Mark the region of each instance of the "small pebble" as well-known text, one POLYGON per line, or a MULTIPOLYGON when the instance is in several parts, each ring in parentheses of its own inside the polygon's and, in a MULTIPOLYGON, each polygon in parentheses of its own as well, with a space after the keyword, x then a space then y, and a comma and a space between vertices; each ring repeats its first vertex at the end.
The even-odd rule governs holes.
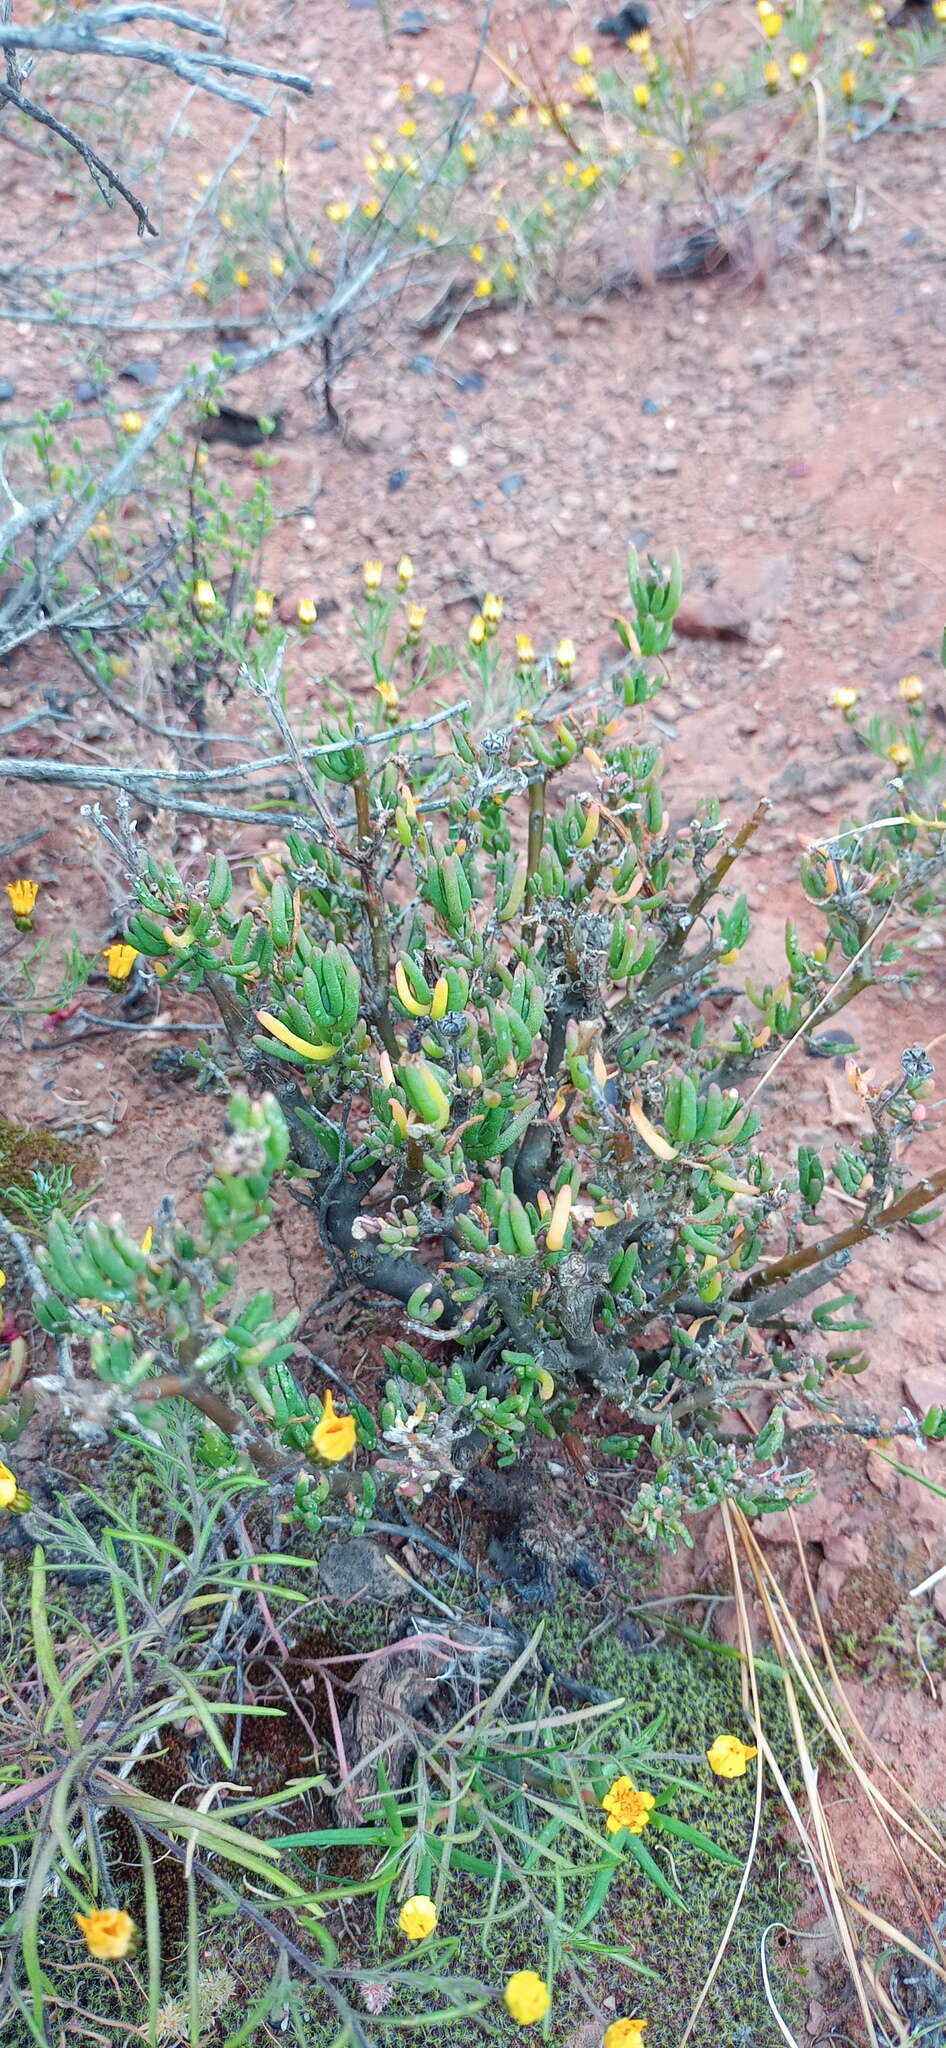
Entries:
POLYGON ((500 480, 499 487, 501 493, 508 498, 514 498, 519 495, 524 486, 525 479, 522 473, 515 472, 509 474, 500 480))
POLYGON ((7 379, 0 379, 0 403, 14 398, 16 391, 16 384, 7 379))
POLYGON ((426 16, 420 9, 410 9, 402 13, 397 24, 397 32, 403 35, 415 37, 425 33, 429 24, 426 16))
POLYGON ((468 371, 455 376, 454 381, 457 390, 465 392, 479 392, 485 387, 485 377, 478 371, 468 371))
POLYGON ((406 483, 409 477, 409 471, 405 468, 394 468, 389 472, 387 480, 388 492, 395 493, 400 491, 406 483))
POLYGON ((134 382, 146 388, 153 387, 159 379, 160 365, 156 359, 132 359, 118 373, 120 378, 134 382))
POLYGON ((418 375, 429 376, 435 374, 436 364, 432 357, 423 353, 416 353, 409 358, 409 368, 418 375))
POLYGON ((659 403, 650 398, 645 398, 642 403, 641 410, 644 416, 652 417, 659 416, 661 409, 659 403))

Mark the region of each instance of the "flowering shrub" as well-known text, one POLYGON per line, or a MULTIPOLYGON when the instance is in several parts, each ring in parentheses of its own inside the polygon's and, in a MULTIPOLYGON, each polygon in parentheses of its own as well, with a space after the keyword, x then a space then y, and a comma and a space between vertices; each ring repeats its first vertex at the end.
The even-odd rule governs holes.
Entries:
POLYGON ((398 728, 400 696, 452 658, 420 646, 423 626, 406 557, 391 589, 371 562, 358 638, 379 698, 373 733, 346 716, 299 748, 263 659, 246 672, 292 751, 307 795, 296 824, 268 846, 241 901, 223 851, 198 885, 120 837, 139 904, 125 937, 165 986, 211 992, 255 1100, 238 1093, 196 1229, 163 1212, 146 1250, 113 1223, 52 1218, 41 1260, 48 1290, 38 1309, 47 1329, 85 1337, 100 1388, 74 1381, 58 1389, 78 1428, 101 1428, 181 1397, 205 1416, 204 1456, 225 1466, 239 1452, 265 1471, 295 1458, 297 1512, 315 1529, 329 1497, 345 1496, 362 1522, 385 1486, 416 1502, 441 1482, 456 1487, 484 1447, 508 1465, 534 1431, 553 1439, 581 1428, 587 1455, 631 1464, 625 1513, 639 1535, 676 1544, 690 1515, 729 1495, 759 1512, 803 1496, 808 1480, 781 1454, 787 1407, 803 1398, 824 1407, 825 1359, 797 1333, 852 1329, 843 1294, 798 1325, 798 1307, 836 1278, 864 1237, 922 1212, 946 1180, 942 1171, 907 1187, 907 1153, 923 1124, 933 1065, 918 1047, 884 1085, 849 1067, 865 1130, 827 1162, 806 1146, 789 1162, 760 1150, 759 1084, 772 1060, 875 981, 898 981, 891 911, 946 861, 942 833, 913 823, 881 835, 866 828, 808 850, 800 870, 813 933, 786 925, 784 977, 761 987, 748 977, 725 1013, 706 1004, 750 940, 750 912, 734 871, 767 807, 736 825, 711 800, 677 827, 666 812, 658 750, 639 735, 636 712, 656 691, 681 579, 630 557, 631 617, 617 622, 627 657, 605 693, 573 695, 580 666, 573 643, 506 654, 502 601, 489 596, 454 661, 494 722, 478 729, 466 708, 398 728), (290 1176, 338 1276, 398 1308, 383 1387, 344 1414, 292 1371, 294 1312, 282 1313, 267 1292, 236 1298, 239 1247, 267 1224, 277 1175, 290 1176), (769 1394, 769 1419, 754 1441, 721 1431, 722 1416, 756 1391, 769 1394), (818 1211, 833 1185, 855 1204, 854 1220, 826 1235, 818 1211), (789 1311, 796 1342, 789 1352, 779 1338, 789 1311))

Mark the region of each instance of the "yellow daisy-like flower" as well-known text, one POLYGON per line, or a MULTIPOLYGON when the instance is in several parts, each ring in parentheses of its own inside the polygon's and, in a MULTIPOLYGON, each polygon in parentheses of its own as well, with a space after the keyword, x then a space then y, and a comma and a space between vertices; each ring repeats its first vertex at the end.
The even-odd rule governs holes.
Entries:
POLYGON ((544 1980, 533 1970, 521 1970, 513 1974, 507 1981, 503 1995, 504 2003, 512 2019, 522 2026, 532 2025, 544 2018, 551 2004, 550 1994, 544 1980))
POLYGON ((258 626, 265 626, 269 621, 272 615, 275 598, 275 594, 259 587, 254 594, 254 623, 258 626))
POLYGON ((486 626, 483 617, 477 613, 471 621, 468 634, 470 644, 475 648, 483 645, 486 638, 486 626))
POLYGON ((116 942, 103 949, 109 980, 120 987, 128 978, 139 955, 138 950, 125 942, 116 942))
POLYGON ((773 59, 764 65, 763 77, 767 92, 771 94, 778 90, 781 75, 779 65, 773 59))
POLYGON ((635 1835, 641 1835, 649 1821, 650 1814, 656 1803, 654 1795, 640 1791, 627 1775, 615 1779, 601 1802, 602 1809, 607 1813, 607 1833, 615 1834, 625 1829, 635 1835))
POLYGON ((326 217, 335 225, 343 225, 351 216, 351 207, 347 202, 340 200, 328 202, 325 208, 326 217))
POLYGON ((353 1452, 356 1441, 356 1425, 353 1416, 336 1414, 331 1389, 326 1389, 323 1399, 323 1415, 310 1437, 309 1449, 325 1462, 334 1463, 342 1461, 353 1452))
POLYGON ((912 674, 899 679, 898 692, 902 701, 911 705, 921 701, 924 694, 924 682, 918 675, 912 674))
POLYGON ((404 103, 409 104, 413 98, 414 89, 412 81, 404 81, 397 89, 397 96, 404 103))
POLYGON ((912 754, 910 748, 902 742, 892 744, 886 750, 887 756, 898 769, 908 768, 912 762, 912 754))
POLYGON ((410 1941, 420 1941, 426 1939, 436 1928, 438 1917, 434 1902, 428 1895, 417 1894, 407 1900, 399 1913, 398 1922, 401 1931, 410 1941))
POLYGON ((220 225, 228 232, 233 230, 235 224, 233 216, 229 212, 223 211, 218 216, 220 225))
POLYGON ((209 617, 216 608, 217 600, 213 585, 208 579, 199 579, 195 585, 193 597, 194 608, 201 617, 209 617))
POLYGON ((428 89, 431 94, 437 97, 441 97, 445 95, 446 91, 446 84, 444 79, 438 76, 429 81, 428 89))
POLYGON ((933 0, 932 11, 935 19, 941 23, 946 23, 946 0, 933 0))
POLYGON ((831 692, 830 702, 832 707, 844 711, 851 709, 855 706, 859 699, 859 693, 856 689, 848 687, 840 687, 831 692))
POLYGON ((493 593, 487 593, 484 599, 482 607, 482 616, 485 623, 490 630, 495 631, 501 622, 504 610, 504 600, 493 593))
POLYGON ((297 608, 297 621, 303 632, 307 633, 314 625, 318 616, 317 606, 311 598, 304 597, 300 599, 297 608))
POLYGON ((367 559, 363 565, 363 581, 365 592, 370 595, 376 593, 380 588, 383 576, 383 562, 378 559, 367 559))
POLYGON ((477 160, 476 151, 472 144, 465 140, 460 147, 460 154, 462 159, 468 168, 475 168, 477 160))
POLYGON ((197 296, 204 301, 209 297, 209 285, 203 280, 198 278, 193 280, 190 286, 190 290, 192 294, 197 296))
POLYGON ((574 46, 571 52, 571 59, 573 63, 582 68, 590 67, 594 60, 593 51, 589 45, 582 43, 574 46))
POLYGON ((568 638, 562 638, 558 645, 556 657, 559 666, 565 670, 569 670, 573 667, 576 660, 576 650, 573 642, 568 638))
POLYGON ((422 629, 427 615, 427 606, 412 601, 408 608, 407 617, 407 625, 409 633, 416 637, 422 629))
POLYGON ((20 928, 29 929, 31 925, 32 914, 39 892, 39 885, 33 881, 25 879, 19 879, 5 885, 14 920, 20 928))
POLYGON ((399 694, 396 684, 390 679, 382 677, 374 683, 376 691, 382 703, 386 709, 393 710, 397 708, 400 701, 399 694))
POLYGON ((370 221, 378 217, 381 211, 382 201, 376 197, 370 197, 361 203, 361 211, 364 217, 370 221))
POLYGON ((249 271, 243 266, 241 266, 234 271, 234 281, 238 288, 245 289, 249 287, 251 281, 249 271))
POLYGON ((636 83, 633 88, 632 96, 637 107, 643 110, 649 105, 651 95, 649 86, 644 83, 636 83))
POLYGON ((630 36, 627 40, 627 48, 635 54, 640 55, 648 53, 651 47, 651 38, 648 30, 641 30, 630 36))
POLYGON ((524 665, 533 663, 535 659, 535 649, 530 635, 525 633, 516 634, 515 644, 517 657, 520 663, 524 665))
POLYGON ((323 260, 321 251, 316 245, 309 248, 308 257, 309 265, 315 268, 319 268, 323 260))
POLYGON ((274 279, 279 280, 284 276, 286 268, 285 260, 280 254, 275 253, 270 257, 269 264, 270 271, 274 279))
POLYGON ((595 164, 590 164, 583 167, 579 175, 579 186, 584 189, 591 189, 597 182, 601 174, 601 167, 595 164))
POLYGON ((483 274, 476 281, 473 288, 473 296, 478 299, 485 300, 493 295, 494 287, 492 280, 483 274))
POLYGON ((789 70, 793 78, 800 80, 806 73, 808 66, 808 59, 806 54, 802 52, 794 52, 789 60, 789 70))
POLYGON ((780 34, 784 26, 784 17, 776 11, 772 11, 761 18, 761 26, 764 34, 768 39, 773 40, 780 34))
POLYGON ((475 243, 470 246, 468 253, 472 261, 478 264, 483 263, 485 253, 483 245, 479 243, 475 243))
POLYGON ((581 72, 577 84, 577 90, 584 97, 589 100, 596 97, 598 90, 598 84, 596 76, 591 70, 581 72))
POLYGON ((138 433, 143 429, 144 423, 143 415, 138 410, 127 410, 120 416, 120 424, 123 430, 130 434, 138 433))
POLYGON ((123 1910, 115 1908, 96 1909, 85 1915, 77 1912, 74 1917, 84 1937, 90 1955, 97 1960, 122 1960, 131 1953, 136 1943, 136 1926, 131 1916, 123 1910))
POLYGON ((858 41, 857 46, 858 53, 864 58, 868 59, 875 53, 876 47, 876 41, 872 38, 865 38, 858 41))
POLYGON ((857 83, 856 73, 850 69, 841 74, 840 87, 843 97, 849 100, 854 97, 857 83))
POLYGON ((5 1509, 11 1508, 15 1502, 18 1490, 17 1480, 13 1472, 4 1464, 0 1463, 0 1508, 5 1509))
POLYGON ((413 578, 414 572, 414 565, 411 557, 406 553, 399 559, 396 569, 396 575, 398 586, 402 590, 406 588, 413 578))
POLYGON ((717 1738, 707 1753, 707 1760, 714 1774, 726 1780, 732 1780, 745 1775, 748 1763, 758 1754, 757 1747, 745 1744, 741 1739, 725 1733, 717 1738))
POLYGON ((648 2025, 648 2021, 641 2019, 619 2018, 606 2028, 603 2038, 602 2048, 643 2048, 643 2035, 648 2025))

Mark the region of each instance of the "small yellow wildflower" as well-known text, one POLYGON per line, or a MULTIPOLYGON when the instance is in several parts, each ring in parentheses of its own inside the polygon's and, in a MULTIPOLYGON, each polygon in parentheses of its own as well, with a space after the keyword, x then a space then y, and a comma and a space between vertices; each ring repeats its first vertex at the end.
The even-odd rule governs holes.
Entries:
POLYGON ((806 54, 802 52, 794 52, 790 58, 788 67, 791 74, 797 81, 803 78, 808 68, 808 59, 806 54))
POLYGON ((840 83, 841 94, 848 100, 853 99, 856 89, 857 80, 856 73, 850 69, 841 74, 840 83))
POLYGON ((583 167, 580 173, 578 182, 581 188, 590 189, 596 184, 601 174, 601 167, 595 164, 590 164, 583 167))
POLYGON ((647 2020, 624 2018, 620 2018, 607 2027, 603 2037, 602 2048, 643 2048, 643 2034, 648 2025, 647 2020))
POLYGON ((16 927, 21 930, 30 930, 32 926, 32 914, 39 891, 38 884, 30 880, 19 879, 5 885, 16 927))
POLYGON ((406 175, 413 177, 418 175, 420 167, 418 158, 406 153, 401 155, 399 161, 401 167, 406 175))
POLYGON ((475 243, 470 246, 468 253, 472 261, 478 264, 483 264, 485 251, 482 244, 475 243))
POLYGON ((101 516, 89 529, 89 537, 99 543, 106 543, 111 537, 111 529, 108 522, 101 516))
POLYGON ((651 36, 647 29, 636 32, 627 39, 627 48, 635 54, 640 55, 648 53, 651 47, 651 36))
POLYGON ((235 225, 233 216, 228 212, 225 211, 220 213, 218 217, 220 225, 227 231, 232 231, 235 225))
POLYGON ((473 298, 484 300, 489 298, 493 295, 494 287, 492 279, 482 274, 476 281, 473 288, 473 298))
POLYGON ((410 139, 417 133, 417 121, 412 117, 406 117, 399 125, 399 133, 406 139, 410 139))
POLYGON ((275 599, 275 594, 262 588, 257 588, 254 594, 254 623, 261 627, 268 623, 272 615, 275 599))
POLYGON ((135 1922, 127 1912, 116 1908, 95 1909, 86 1915, 77 1912, 74 1917, 84 1937, 89 1953, 97 1960, 121 1960, 130 1954, 135 1944, 136 1936, 135 1922))
POLYGON ((768 39, 773 40, 780 34, 784 26, 784 17, 778 12, 773 10, 761 19, 761 26, 764 34, 768 39))
POLYGON ((876 41, 872 38, 865 38, 858 41, 857 46, 858 53, 864 58, 868 59, 875 53, 876 47, 876 41))
POLYGON ((501 622, 504 610, 504 600, 493 593, 487 593, 482 606, 482 616, 485 624, 490 631, 495 631, 501 622))
POLYGON ((917 675, 911 674, 900 679, 898 686, 899 695, 902 701, 911 705, 921 701, 924 694, 924 685, 922 679, 917 675))
POLYGON ((521 1970, 513 1974, 506 1983, 503 1995, 505 2005, 512 2019, 517 2023, 524 2026, 532 2025, 544 2018, 551 2004, 550 1994, 543 1979, 534 1970, 521 1970))
POLYGON ((516 280, 516 270, 514 265, 508 261, 504 261, 501 266, 502 272, 506 279, 511 282, 516 280))
POLYGON ((593 51, 589 45, 582 43, 574 46, 571 52, 571 59, 574 64, 583 68, 591 67, 594 60, 593 51))
POLYGON ((270 271, 274 279, 279 280, 284 276, 286 268, 285 260, 280 254, 274 253, 269 260, 269 265, 270 271))
POLYGON ((15 1474, 4 1464, 0 1463, 0 1509, 9 1509, 15 1501, 18 1489, 15 1474))
POLYGON ((845 711, 852 709, 858 701, 859 693, 856 689, 848 687, 839 687, 831 692, 830 703, 833 708, 845 711))
POLYGON ((428 1937, 436 1928, 438 1917, 436 1908, 432 1899, 428 1895, 418 1894, 407 1900, 399 1913, 398 1924, 403 1934, 411 1941, 420 1941, 428 1937))
POLYGON ((209 286, 204 280, 197 278, 192 281, 190 288, 192 294, 197 296, 204 301, 209 297, 209 286))
POLYGON ((474 648, 482 646, 486 638, 486 627, 482 616, 476 614, 471 621, 468 634, 469 642, 474 648))
POLYGON ((408 81, 404 81, 397 89, 397 96, 403 103, 408 104, 412 101, 413 97, 414 89, 412 82, 408 81))
POLYGON ((933 0, 932 11, 935 19, 941 23, 946 23, 946 0, 933 0))
POLYGON ((770 60, 764 67, 763 76, 767 92, 773 95, 778 89, 781 75, 779 65, 774 60, 770 60))
POLYGON ((637 107, 643 110, 648 106, 651 98, 650 87, 645 83, 636 83, 633 88, 632 96, 637 107))
POLYGON ((288 158, 284 157, 274 158, 274 168, 277 174, 281 178, 288 176, 290 167, 288 158))
POLYGON ((726 1780, 732 1780, 745 1775, 748 1763, 758 1754, 756 1746, 747 1745, 735 1736, 726 1734, 717 1737, 707 1753, 707 1760, 714 1774, 726 1780))
POLYGON ((598 92, 598 84, 596 76, 592 71, 583 71, 577 82, 577 89, 582 96, 589 100, 595 98, 598 92))
POLYGON ((378 197, 370 197, 361 202, 361 212, 366 219, 373 220, 380 214, 382 203, 378 197))
POLYGON ((128 979, 135 962, 139 955, 137 949, 125 942, 115 942, 103 950, 109 979, 114 985, 121 986, 128 979))
POLYGON ((567 160, 563 167, 564 175, 567 180, 572 180, 577 176, 578 170, 577 164, 573 161, 567 160))
POLYGON ((912 754, 910 748, 902 742, 891 744, 886 750, 887 756, 898 769, 908 768, 912 762, 912 754))
POLYGON ((234 271, 234 281, 238 288, 245 289, 249 287, 251 281, 249 272, 245 267, 241 266, 234 271))
POLYGON ((675 147, 670 152, 668 160, 671 167, 675 169, 680 167, 686 162, 686 153, 681 147, 675 147))
POLYGON ((199 579, 195 585, 193 597, 194 607, 200 617, 209 617, 216 608, 217 600, 213 585, 208 579, 199 579))
POLYGON ((323 1399, 323 1414, 310 1439, 309 1448, 325 1462, 333 1463, 342 1461, 353 1452, 356 1441, 356 1425, 352 1415, 336 1415, 331 1389, 326 1389, 323 1399))
POLYGON ((414 637, 419 635, 423 627, 427 614, 428 606, 412 601, 408 607, 407 618, 407 626, 409 634, 414 637))
POLYGON ((351 206, 343 200, 335 200, 326 204, 325 211, 327 218, 335 225, 343 225, 351 216, 351 206))
POLYGON ((321 266, 322 260, 322 252, 317 246, 313 245, 309 250, 308 255, 308 261, 311 267, 317 268, 321 266))
POLYGON ((371 595, 377 593, 380 588, 383 576, 383 562, 378 559, 366 559, 363 565, 363 583, 366 594, 371 595))
POLYGON ((533 663, 535 659, 535 652, 533 642, 530 635, 526 633, 518 633, 515 638, 516 652, 520 664, 525 665, 533 663))
POLYGON ((509 127, 529 127, 531 118, 530 109, 523 105, 518 105, 509 116, 509 127))
POLYGON ((437 97, 443 97, 446 91, 446 84, 443 78, 439 76, 430 80, 428 88, 431 94, 437 97))
POLYGON ((658 57, 652 51, 643 55, 640 61, 645 74, 650 78, 654 78, 658 75, 660 66, 658 57))
POLYGON ((573 667, 576 659, 576 649, 571 639, 564 637, 559 641, 556 657, 559 667, 567 671, 573 667))
POLYGON ((639 1790, 627 1775, 615 1779, 601 1802, 602 1809, 607 1812, 607 1833, 615 1834, 625 1829, 632 1834, 641 1836, 649 1820, 650 1814, 656 1803, 654 1795, 639 1790))
POLYGON ((120 423, 123 430, 130 434, 138 433, 143 429, 144 423, 143 415, 139 411, 133 410, 127 410, 121 414, 120 423))
POLYGON ((305 597, 300 599, 297 608, 297 621, 303 633, 307 633, 314 625, 318 617, 317 606, 311 598, 305 597))
POLYGON ((712 82, 711 90, 713 95, 716 99, 721 100, 725 98, 727 89, 724 80, 718 79, 712 82))
POLYGON ((460 147, 460 154, 465 164, 471 169, 476 166, 477 158, 475 149, 471 143, 464 141, 460 147))
POLYGON ((400 702, 398 689, 395 683, 389 679, 382 677, 375 682, 375 688, 385 709, 393 710, 397 708, 400 702))
POLYGON ((396 570, 396 575, 398 586, 401 590, 405 589, 412 580, 414 573, 414 566, 411 557, 405 553, 398 562, 396 570))

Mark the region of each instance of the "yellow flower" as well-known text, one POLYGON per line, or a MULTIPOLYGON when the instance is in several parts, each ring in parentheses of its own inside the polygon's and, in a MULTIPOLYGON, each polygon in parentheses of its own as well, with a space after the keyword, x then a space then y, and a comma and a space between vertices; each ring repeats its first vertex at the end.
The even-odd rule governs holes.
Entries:
POLYGON ((245 267, 241 266, 234 271, 234 281, 238 288, 245 289, 249 287, 251 281, 249 272, 245 267))
POLYGON ((840 77, 840 88, 843 96, 847 99, 853 99, 856 89, 857 80, 855 71, 847 70, 840 77))
POLYGON ((579 184, 583 189, 590 189, 595 185, 601 174, 600 166, 593 164, 588 164, 580 171, 579 184))
POLYGON ((318 247, 313 245, 309 250, 308 255, 308 261, 311 267, 317 268, 322 264, 322 253, 318 247))
POLYGON ((438 1916, 433 1900, 427 1895, 417 1894, 406 1901, 399 1914, 398 1923, 402 1932, 410 1941, 420 1941, 428 1937, 436 1928, 438 1916))
POLYGON ((300 628, 307 633, 315 623, 318 616, 317 607, 312 598, 300 598, 297 608, 297 618, 300 628))
POLYGON ((758 1755, 757 1747, 744 1744, 740 1738, 728 1734, 717 1737, 707 1753, 707 1760, 714 1774, 724 1779, 731 1780, 746 1775, 748 1762, 758 1755))
POLYGON ((76 1913, 74 1917, 84 1937, 91 1956, 98 1960, 117 1960, 128 1956, 135 1944, 136 1936, 135 1922, 127 1912, 116 1908, 93 1909, 88 1915, 76 1913))
POLYGON ((515 642, 517 657, 520 663, 524 665, 534 662, 535 658, 535 651, 531 636, 525 633, 516 634, 515 642))
POLYGON ((478 264, 482 263, 484 259, 484 249, 482 244, 475 243, 469 247, 469 255, 472 261, 478 264))
POLYGON ((497 215, 495 223, 496 231, 501 234, 509 233, 511 231, 509 219, 504 215, 497 215))
POLYGON ((394 681, 381 677, 374 685, 382 703, 386 709, 395 709, 399 703, 399 693, 394 681))
POLYGON ((770 60, 764 67, 763 76, 767 92, 774 93, 778 88, 780 81, 780 69, 777 62, 770 60))
POLYGON ((201 617, 211 616, 216 607, 217 599, 212 583, 206 579, 198 579, 194 589, 193 600, 195 609, 201 617))
POLYGON ((643 2048, 643 2034, 648 2025, 646 2020, 620 2018, 607 2027, 603 2037, 602 2048, 643 2048))
POLYGON ((229 212, 221 212, 218 217, 221 226, 227 231, 231 231, 235 225, 233 217, 229 212))
POLYGON ((484 599, 482 607, 482 617, 487 627, 493 631, 497 629, 502 619, 504 608, 504 601, 493 593, 488 593, 484 599))
POLYGON ((651 49, 651 38, 648 30, 641 30, 630 36, 627 40, 627 48, 634 53, 639 55, 646 54, 651 49))
POLYGON ((520 1970, 512 1975, 507 1982, 503 1994, 504 2002, 512 2020, 524 2026, 532 2025, 544 2018, 549 2009, 551 2001, 546 1984, 534 1970, 520 1970))
POLYGON ((274 168, 277 174, 281 178, 288 176, 290 166, 288 157, 280 157, 274 160, 274 168))
POLYGON ((788 67, 791 74, 795 79, 800 80, 806 73, 808 66, 808 59, 806 54, 802 52, 794 52, 790 58, 788 67))
POLYGON ((654 52, 644 53, 640 61, 646 76, 653 78, 657 76, 659 71, 659 60, 654 52))
POLYGON ((891 745, 886 749, 887 756, 898 769, 908 768, 912 762, 912 754, 910 749, 906 744, 899 742, 891 745))
POLYGON ((762 18, 761 23, 764 35, 772 41, 781 33, 784 24, 784 17, 776 11, 772 11, 762 18))
POLYGON ((137 410, 127 410, 121 415, 120 424, 124 431, 131 434, 140 432, 144 425, 143 415, 137 410))
POLYGON ((139 956, 137 949, 125 942, 116 942, 103 949, 109 980, 120 985, 128 979, 135 961, 139 956))
POLYGON ((865 59, 870 58, 874 53, 876 49, 876 43, 874 39, 870 38, 865 38, 858 41, 857 46, 858 53, 865 59))
POLYGON ((18 1489, 17 1483, 14 1473, 4 1464, 0 1463, 0 1508, 6 1509, 11 1507, 15 1501, 18 1489))
POLYGON ((197 296, 204 301, 209 297, 209 287, 205 281, 199 278, 195 278, 190 285, 190 290, 192 294, 197 296))
POLYGON ((419 635, 427 615, 427 606, 413 601, 408 607, 407 618, 408 631, 412 635, 419 635))
POLYGON ((335 1463, 347 1458, 354 1449, 356 1441, 356 1425, 352 1415, 336 1415, 331 1390, 326 1389, 323 1399, 323 1416, 311 1435, 309 1448, 325 1462, 335 1463))
POLYGON ((397 89, 397 96, 403 102, 408 104, 412 101, 414 89, 412 82, 406 80, 397 89))
POLYGON ((573 642, 568 638, 562 638, 558 645, 556 658, 559 666, 563 669, 568 670, 572 668, 576 659, 576 650, 573 642))
POLYGON ((446 91, 445 80, 439 76, 430 80, 428 89, 432 95, 439 97, 443 96, 446 91))
POLYGON ((483 645, 486 637, 486 627, 483 617, 477 613, 471 621, 468 636, 471 646, 476 647, 483 645))
POLYGON ((487 299, 492 296, 494 289, 493 280, 482 274, 476 281, 473 288, 473 296, 478 299, 487 299))
POLYGON ((573 63, 580 67, 590 67, 594 60, 592 49, 586 44, 576 44, 571 51, 571 58, 573 63))
POLYGON ((463 160, 469 168, 474 168, 477 160, 475 148, 468 141, 464 141, 460 147, 460 153, 463 160))
POLYGON ((908 704, 917 704, 924 696, 924 685, 922 679, 917 675, 912 674, 899 679, 898 690, 901 700, 908 704))
POLYGON ((686 153, 682 148, 676 147, 670 151, 668 160, 671 167, 675 169, 680 167, 686 162, 686 153))
POLYGON ((328 203, 325 208, 326 217, 334 224, 341 225, 350 218, 351 208, 347 201, 337 200, 328 203))
POLYGON ((844 711, 851 709, 855 706, 859 698, 859 692, 855 689, 848 687, 839 687, 832 691, 830 701, 832 707, 844 711))
POLYGON ((412 580, 414 573, 414 565, 411 557, 405 553, 398 562, 396 570, 396 575, 399 588, 403 590, 412 580))
POLYGON ((379 590, 383 576, 383 564, 381 560, 375 559, 366 559, 363 565, 363 580, 365 592, 370 595, 375 593, 379 590))
POLYGON ((254 622, 259 626, 265 625, 271 617, 275 600, 272 592, 259 588, 254 592, 254 622))
POLYGON ((608 1813, 607 1832, 613 1835, 626 1828, 631 1834, 638 1835, 643 1833, 656 1802, 653 1794, 639 1791, 629 1776, 622 1776, 614 1781, 601 1802, 602 1809, 608 1813))
POLYGON ((583 71, 577 82, 577 88, 580 94, 587 99, 592 99, 597 95, 598 89, 597 79, 593 71, 583 71))
POLYGON ((946 23, 946 0, 933 0, 932 12, 936 20, 942 23, 946 23))
POLYGON ((370 197, 361 203, 361 213, 369 220, 373 220, 380 214, 382 202, 376 197, 370 197))
POLYGON ((408 117, 399 124, 399 133, 406 139, 410 139, 417 133, 417 121, 412 117, 408 117))
POLYGON ((269 268, 274 279, 278 280, 282 278, 285 273, 286 266, 285 261, 280 254, 275 253, 270 257, 269 264, 269 268))
POLYGON ((39 885, 31 880, 19 879, 5 885, 14 919, 19 927, 25 929, 31 929, 32 915, 39 891, 39 885))
POLYGON ((633 88, 633 98, 636 105, 639 109, 645 109, 649 104, 651 96, 649 85, 642 83, 636 83, 633 88))

